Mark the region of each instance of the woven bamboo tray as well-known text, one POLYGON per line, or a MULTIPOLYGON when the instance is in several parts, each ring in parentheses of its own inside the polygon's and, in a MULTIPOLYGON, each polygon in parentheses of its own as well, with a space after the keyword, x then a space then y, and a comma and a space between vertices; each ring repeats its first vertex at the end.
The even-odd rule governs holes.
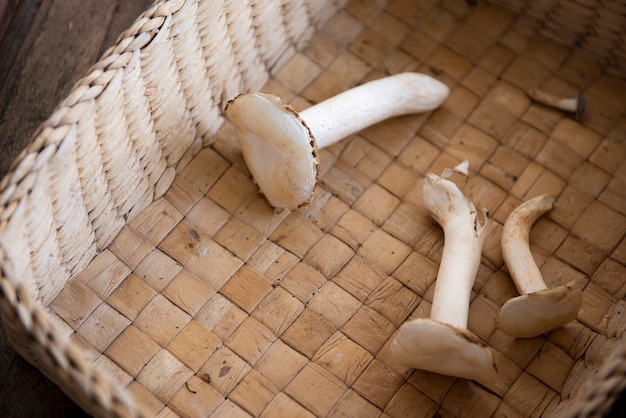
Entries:
POLYGON ((623 77, 623 48, 593 49, 584 42, 624 44, 626 12, 619 1, 550 2, 540 13, 524 1, 500 6, 456 0, 169 1, 158 2, 138 18, 39 128, 0 186, 0 304, 6 332, 14 347, 89 413, 100 416, 359 416, 363 417, 502 416, 603 416, 626 385, 626 81, 623 77), (312 204, 297 211, 273 212, 249 176, 232 129, 221 113, 227 100, 246 90, 269 90, 300 110, 359 83, 404 71, 422 71, 447 83, 452 95, 435 112, 388 120, 321 151, 321 178, 312 204), (399 326, 410 318, 428 317, 444 234, 421 205, 421 189, 426 172, 438 173, 464 159, 470 160, 470 179, 461 188, 479 206, 494 214, 470 306, 469 329, 495 351, 501 378, 489 386, 399 366, 390 354, 390 342, 399 326), (499 242, 504 219, 520 202, 544 192, 557 196, 556 207, 534 225, 530 246, 549 287, 570 282, 583 289, 583 304, 576 321, 546 335, 530 339, 514 339, 495 329, 494 318, 505 301, 518 295, 503 263, 499 242), (525 92, 536 85, 561 96, 585 92, 589 111, 582 123, 561 111, 531 101, 525 92), (582 34, 558 22, 580 22, 588 13, 596 28, 582 34))

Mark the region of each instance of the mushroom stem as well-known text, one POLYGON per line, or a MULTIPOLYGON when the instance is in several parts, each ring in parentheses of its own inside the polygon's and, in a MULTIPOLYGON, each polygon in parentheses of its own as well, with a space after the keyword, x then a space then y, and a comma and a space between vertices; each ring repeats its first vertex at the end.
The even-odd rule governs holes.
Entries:
POLYGON ((560 109, 575 114, 577 120, 582 120, 586 111, 586 101, 585 96, 580 92, 576 97, 568 98, 557 97, 538 88, 534 88, 527 93, 534 100, 540 103, 560 109))
POLYGON ((318 104, 304 110, 300 114, 315 138, 318 149, 322 149, 335 143, 344 138, 389 118, 408 114, 425 112, 437 108, 448 94, 448 88, 438 81, 424 74, 416 73, 402 73, 372 81, 343 92, 318 104))
MULTIPOLYGON (((406 365, 447 375, 471 379, 487 385, 493 382, 497 375, 497 370, 492 353, 467 327, 471 291, 480 263, 482 249, 486 238, 486 228, 489 223, 488 213, 483 209, 484 221, 482 225, 478 222, 476 209, 471 201, 465 197, 454 183, 446 179, 453 170, 445 170, 441 177, 429 173, 424 181, 423 200, 424 206, 444 230, 444 247, 441 262, 436 281, 430 319, 419 318, 403 324, 396 335, 391 349, 397 360, 406 365)), ((453 171, 464 172, 467 166, 465 161, 453 171)))
POLYGON ((425 207, 442 228, 444 232, 444 247, 436 282, 431 313, 431 319, 460 328, 467 328, 467 323, 471 290, 480 264, 481 254, 486 236, 484 232, 489 220, 485 210, 485 225, 480 225, 477 218, 477 212, 472 202, 464 196, 455 184, 444 177, 449 175, 447 170, 441 177, 429 173, 425 178, 423 203, 425 207))
POLYGON ((548 289, 539 269, 534 261, 530 248, 529 239, 530 229, 539 216, 551 209, 555 201, 554 197, 547 195, 540 195, 521 204, 511 213, 505 222, 502 232, 501 244, 503 257, 515 285, 521 295, 507 301, 502 307, 496 318, 496 327, 509 335, 518 338, 531 338, 553 330, 575 319, 582 303, 582 290, 575 288, 573 282, 552 289, 548 289))
POLYGON ((501 243, 503 258, 508 268, 517 289, 523 295, 545 290, 547 287, 540 271, 534 260, 530 250, 529 237, 531 227, 539 217, 552 208, 555 201, 555 197, 548 195, 540 195, 521 204, 510 214, 502 229, 501 243))

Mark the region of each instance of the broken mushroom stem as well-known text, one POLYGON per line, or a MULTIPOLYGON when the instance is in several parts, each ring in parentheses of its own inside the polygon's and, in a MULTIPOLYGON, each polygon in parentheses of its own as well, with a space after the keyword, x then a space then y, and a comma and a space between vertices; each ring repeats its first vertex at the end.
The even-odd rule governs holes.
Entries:
POLYGON ((462 193, 454 183, 446 179, 447 171, 441 177, 428 173, 424 185, 424 205, 431 215, 443 229, 444 235, 444 246, 440 265, 436 281, 431 312, 431 319, 460 328, 467 328, 469 304, 473 284, 480 264, 482 249, 486 238, 485 229, 489 222, 487 210, 483 210, 484 224, 480 224, 477 217, 477 212, 472 202, 466 197, 462 193))
POLYGON ((428 174, 424 182, 423 195, 424 206, 442 228, 444 233, 444 246, 439 270, 437 275, 430 319, 419 318, 403 324, 396 335, 392 348, 394 354, 399 361, 408 366, 447 375, 471 379, 487 385, 492 382, 498 374, 491 351, 467 328, 471 290, 479 267, 489 219, 487 211, 483 210, 484 220, 482 225, 477 218, 477 212, 473 204, 452 181, 446 179, 454 170, 467 175, 467 161, 452 170, 445 170, 442 176, 428 174))
POLYGON ((369 82, 339 94, 299 113, 275 96, 264 93, 248 93, 237 96, 226 105, 225 114, 233 125, 240 141, 243 157, 253 177, 271 205, 277 209, 295 209, 310 202, 319 176, 319 150, 357 132, 391 117, 433 110, 441 104, 450 92, 446 85, 427 75, 416 73, 402 73, 369 82))
POLYGON ((584 118, 586 111, 586 100, 584 95, 580 92, 576 97, 564 98, 553 95, 538 88, 534 88, 529 91, 528 94, 532 99, 540 103, 566 111, 575 114, 576 119, 580 121, 584 118))
POLYGON ((555 197, 545 194, 528 200, 513 210, 505 222, 502 231, 501 243, 503 258, 512 279, 521 296, 508 300, 502 307, 496 319, 496 326, 508 335, 519 338, 531 338, 553 330, 575 319, 582 302, 582 289, 574 289, 573 282, 552 289, 548 288, 530 250, 530 229, 537 219, 552 208, 555 202, 555 197))

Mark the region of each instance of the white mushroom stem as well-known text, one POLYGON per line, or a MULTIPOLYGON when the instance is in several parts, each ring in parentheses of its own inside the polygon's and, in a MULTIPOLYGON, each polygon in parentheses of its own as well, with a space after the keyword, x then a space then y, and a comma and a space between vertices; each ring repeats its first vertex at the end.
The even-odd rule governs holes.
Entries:
POLYGON ((548 289, 531 252, 529 241, 530 229, 538 218, 553 207, 556 198, 549 195, 540 195, 521 204, 510 214, 502 229, 501 243, 503 258, 518 291, 523 295, 542 291, 548 289))
POLYGON ((421 73, 403 73, 375 80, 348 90, 300 112, 301 117, 307 125, 315 138, 318 149, 322 149, 335 143, 342 139, 373 125, 390 118, 408 114, 419 113, 432 110, 439 106, 448 93, 447 87, 431 77, 421 73))
POLYGON ((563 110, 567 112, 575 113, 577 119, 579 120, 583 118, 586 111, 586 101, 585 97, 582 93, 577 95, 576 97, 569 97, 567 98, 559 97, 544 91, 538 88, 534 88, 527 93, 534 100, 540 103, 563 110))
MULTIPOLYGON (((429 173, 424 181, 423 201, 426 208, 444 230, 444 247, 441 262, 436 281, 430 319, 420 318, 412 320, 402 325, 395 336, 392 346, 392 352, 397 361, 407 366, 447 375, 471 379, 486 385, 492 384, 497 377, 497 369, 491 350, 482 343, 467 327, 471 291, 479 265, 489 220, 486 210, 483 211, 485 220, 483 225, 478 222, 476 208, 462 193, 455 184, 445 178, 450 175, 452 170, 446 170, 441 177, 429 173)), ((467 163, 465 162, 453 170, 467 174, 467 163)))
POLYGON ((520 296, 508 300, 502 307, 496 318, 496 327, 509 335, 518 338, 532 338, 553 330, 575 319, 582 303, 582 288, 576 288, 572 282, 549 290, 535 261, 530 250, 529 238, 531 227, 540 216, 552 208, 555 201, 554 197, 547 195, 540 195, 521 204, 509 215, 503 227, 501 242, 503 258, 520 296))
POLYGON ((485 221, 484 226, 479 223, 477 217, 477 212, 472 202, 467 199, 453 182, 445 179, 445 174, 441 177, 431 174, 427 175, 424 185, 424 205, 431 215, 440 225, 444 232, 444 247, 436 282, 430 319, 463 329, 467 327, 469 304, 472 288, 480 263, 482 250, 486 238, 485 229, 489 222, 487 211, 483 210, 485 221))

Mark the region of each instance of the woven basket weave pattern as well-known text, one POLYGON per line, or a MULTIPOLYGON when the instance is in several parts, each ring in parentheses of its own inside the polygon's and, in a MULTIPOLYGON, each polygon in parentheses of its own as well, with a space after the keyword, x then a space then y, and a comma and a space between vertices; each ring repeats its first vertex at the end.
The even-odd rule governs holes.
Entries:
MULTIPOLYGON (((171 0, 157 3, 137 19, 39 129, 0 186, 1 309, 8 336, 18 351, 94 415, 271 416, 399 416, 543 416, 601 416, 626 385, 625 302, 626 243, 625 168, 626 81, 615 76, 624 60, 617 48, 596 50, 597 61, 587 54, 601 30, 583 39, 574 27, 562 41, 582 47, 576 50, 548 39, 564 13, 555 0, 540 11, 526 2, 504 2, 508 10, 482 3, 474 8, 462 0, 248 1, 171 0), (321 151, 321 181, 310 207, 276 214, 258 192, 243 161, 234 133, 221 114, 226 102, 241 92, 261 89, 279 95, 299 110, 363 82, 406 70, 432 74, 450 86, 452 94, 435 113, 392 119, 321 151), (487 207, 494 216, 470 306, 469 329, 494 350, 503 378, 489 387, 396 365, 388 350, 395 330, 408 319, 428 316, 444 235, 421 205, 422 177, 468 158, 471 179, 461 187, 479 207, 487 207), (496 330, 493 322, 501 304, 518 294, 503 264, 499 243, 502 224, 515 205, 542 192, 555 194, 558 205, 534 226, 530 245, 549 287, 569 282, 584 288, 584 301, 578 320, 544 337, 518 341, 496 330), (563 96, 586 92, 590 112, 581 124, 557 110, 530 102, 524 91, 538 85, 563 96)), ((612 9, 621 28, 619 2, 605 1, 585 6, 597 16, 612 9)), ((615 29, 603 39, 615 46, 615 29)))
POLYGON ((626 30, 626 5, 622 0, 583 1, 552 0, 544 1, 514 0, 499 0, 492 2, 515 12, 517 16, 523 17, 524 21, 530 27, 536 28, 541 34, 560 43, 576 47, 599 58, 597 59, 608 71, 613 72, 623 77, 626 72, 626 30))

